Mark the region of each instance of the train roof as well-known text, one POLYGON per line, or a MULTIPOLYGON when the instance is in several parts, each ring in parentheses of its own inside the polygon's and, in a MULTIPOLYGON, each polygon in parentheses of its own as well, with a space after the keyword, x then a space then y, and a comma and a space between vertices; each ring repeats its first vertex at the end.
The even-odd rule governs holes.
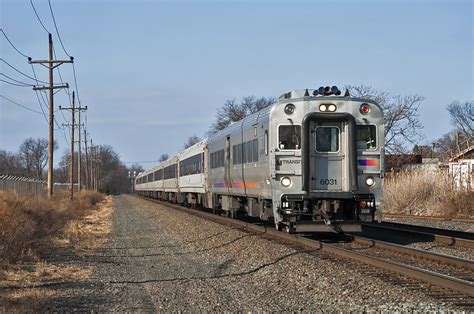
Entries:
POLYGON ((284 103, 289 101, 314 100, 323 100, 342 101, 340 100, 349 101, 357 101, 370 103, 375 105, 380 108, 380 105, 376 101, 366 98, 356 97, 341 95, 334 95, 326 96, 318 94, 314 95, 318 90, 316 89, 303 89, 299 90, 295 89, 283 94, 278 97, 278 103, 284 103))

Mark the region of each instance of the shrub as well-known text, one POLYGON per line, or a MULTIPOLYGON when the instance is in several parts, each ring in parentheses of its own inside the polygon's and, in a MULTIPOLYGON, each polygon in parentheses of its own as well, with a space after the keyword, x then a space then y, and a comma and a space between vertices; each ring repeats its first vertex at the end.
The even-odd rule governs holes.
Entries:
POLYGON ((20 260, 28 252, 40 249, 37 243, 52 236, 59 236, 64 233, 70 232, 70 227, 66 228, 69 222, 79 217, 82 217, 95 208, 95 205, 103 200, 104 196, 98 193, 90 191, 83 191, 76 193, 73 201, 70 201, 68 192, 59 192, 54 194, 52 198, 28 195, 24 195, 9 191, 0 191, 0 263, 11 263, 20 260))
POLYGON ((457 190, 454 187, 451 179, 446 172, 435 172, 420 170, 414 170, 391 174, 385 178, 384 195, 384 212, 410 214, 444 216, 467 216, 472 215, 472 206, 474 199, 474 191, 457 190))

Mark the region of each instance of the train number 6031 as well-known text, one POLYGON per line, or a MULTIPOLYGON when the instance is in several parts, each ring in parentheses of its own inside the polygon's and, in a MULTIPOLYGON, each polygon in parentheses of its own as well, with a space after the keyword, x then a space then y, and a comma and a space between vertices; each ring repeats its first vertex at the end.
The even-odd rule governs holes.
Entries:
POLYGON ((337 179, 320 179, 320 185, 337 185, 337 179))

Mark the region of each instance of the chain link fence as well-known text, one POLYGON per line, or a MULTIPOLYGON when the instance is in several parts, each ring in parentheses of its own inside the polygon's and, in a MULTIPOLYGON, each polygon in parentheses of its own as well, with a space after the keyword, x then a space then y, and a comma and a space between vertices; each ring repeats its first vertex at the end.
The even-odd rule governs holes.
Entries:
MULTIPOLYGON (((47 195, 47 182, 43 180, 39 180, 31 178, 22 177, 10 175, 0 175, 0 190, 7 191, 14 191, 18 193, 37 195, 47 195)), ((53 188, 53 192, 64 191, 69 191, 70 187, 70 183, 54 183, 53 188)), ((77 192, 78 190, 78 184, 74 184, 74 191, 77 192)))
POLYGON ((19 193, 38 195, 43 195, 47 193, 47 185, 46 181, 29 178, 21 177, 10 175, 0 175, 0 190, 8 191, 9 190, 15 191, 19 193))

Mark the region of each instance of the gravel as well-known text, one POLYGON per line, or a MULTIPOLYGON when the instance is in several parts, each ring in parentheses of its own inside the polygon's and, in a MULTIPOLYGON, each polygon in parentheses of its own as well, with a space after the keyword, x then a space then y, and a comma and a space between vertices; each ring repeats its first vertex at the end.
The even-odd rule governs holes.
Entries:
POLYGON ((462 309, 448 301, 430 296, 432 292, 429 286, 418 283, 410 284, 385 272, 376 272, 368 266, 344 260, 318 252, 301 251, 266 239, 189 215, 167 207, 129 196, 116 196, 114 200, 113 229, 108 242, 93 255, 87 256, 85 262, 94 266, 94 271, 91 279, 77 286, 72 285, 56 287, 67 292, 65 297, 49 300, 50 310, 63 311, 174 311, 198 312, 219 311, 303 311, 307 312, 320 311, 449 311, 462 309))

